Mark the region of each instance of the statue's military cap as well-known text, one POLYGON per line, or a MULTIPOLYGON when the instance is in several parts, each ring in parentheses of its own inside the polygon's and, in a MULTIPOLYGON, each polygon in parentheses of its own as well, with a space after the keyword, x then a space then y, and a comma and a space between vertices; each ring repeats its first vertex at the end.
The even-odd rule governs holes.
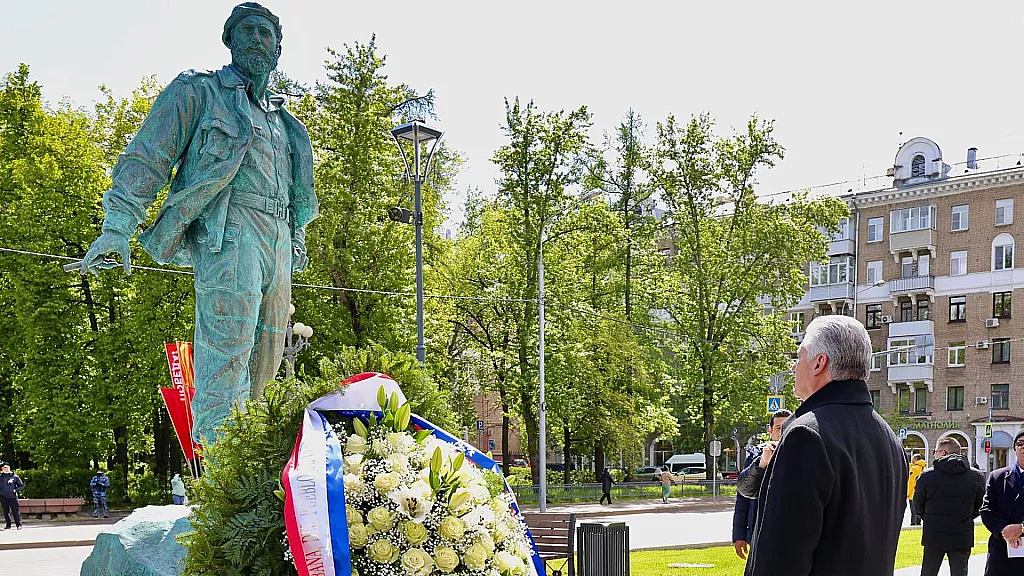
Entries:
POLYGON ((231 33, 235 25, 244 18, 251 15, 256 15, 264 17, 272 23, 276 30, 279 45, 283 34, 282 33, 279 18, 268 9, 256 2, 243 2, 233 8, 231 15, 225 22, 222 34, 222 41, 224 45, 230 48, 230 41, 231 33))

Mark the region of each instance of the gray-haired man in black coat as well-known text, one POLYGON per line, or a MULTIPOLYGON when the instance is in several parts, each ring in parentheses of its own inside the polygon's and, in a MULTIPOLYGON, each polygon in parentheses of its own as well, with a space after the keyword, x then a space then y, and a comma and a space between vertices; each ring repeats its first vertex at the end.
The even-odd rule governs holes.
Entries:
POLYGON ((890 426, 874 411, 865 381, 871 362, 872 346, 864 326, 854 319, 840 314, 817 317, 809 324, 794 367, 796 395, 804 401, 784 427, 782 439, 765 471, 757 503, 758 511, 753 546, 745 571, 746 576, 884 576, 893 574, 897 545, 906 505, 908 469, 903 450, 890 426))

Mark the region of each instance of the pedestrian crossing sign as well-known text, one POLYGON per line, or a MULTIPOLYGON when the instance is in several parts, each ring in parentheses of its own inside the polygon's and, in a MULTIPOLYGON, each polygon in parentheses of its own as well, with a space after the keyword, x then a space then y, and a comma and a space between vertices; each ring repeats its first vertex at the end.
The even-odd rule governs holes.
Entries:
POLYGON ((784 397, 777 395, 771 395, 767 397, 766 406, 766 411, 768 415, 770 415, 784 408, 784 397))
POLYGON ((991 422, 985 424, 985 432, 984 437, 987 438, 992 438, 993 434, 993 426, 991 422))

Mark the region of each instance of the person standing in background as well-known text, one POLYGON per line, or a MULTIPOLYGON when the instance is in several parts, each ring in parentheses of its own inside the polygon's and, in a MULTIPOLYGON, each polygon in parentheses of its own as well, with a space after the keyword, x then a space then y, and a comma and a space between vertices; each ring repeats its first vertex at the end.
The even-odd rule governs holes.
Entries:
MULTIPOLYGON (((908 489, 907 487, 908 500, 912 502, 915 494, 915 489, 918 479, 926 467, 926 463, 921 455, 916 453, 912 456, 909 468, 908 489)), ((921 518, 913 505, 910 506, 911 518, 911 525, 921 525, 921 518)))

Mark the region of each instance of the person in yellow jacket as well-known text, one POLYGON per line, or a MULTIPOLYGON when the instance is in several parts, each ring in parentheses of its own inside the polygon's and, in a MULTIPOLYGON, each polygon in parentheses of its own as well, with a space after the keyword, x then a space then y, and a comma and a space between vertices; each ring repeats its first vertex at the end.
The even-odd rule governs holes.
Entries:
POLYGON ((907 496, 910 501, 911 521, 911 525, 921 525, 921 518, 917 513, 912 504, 916 486, 918 479, 926 467, 926 463, 920 454, 913 454, 909 468, 909 474, 907 492, 907 496))

